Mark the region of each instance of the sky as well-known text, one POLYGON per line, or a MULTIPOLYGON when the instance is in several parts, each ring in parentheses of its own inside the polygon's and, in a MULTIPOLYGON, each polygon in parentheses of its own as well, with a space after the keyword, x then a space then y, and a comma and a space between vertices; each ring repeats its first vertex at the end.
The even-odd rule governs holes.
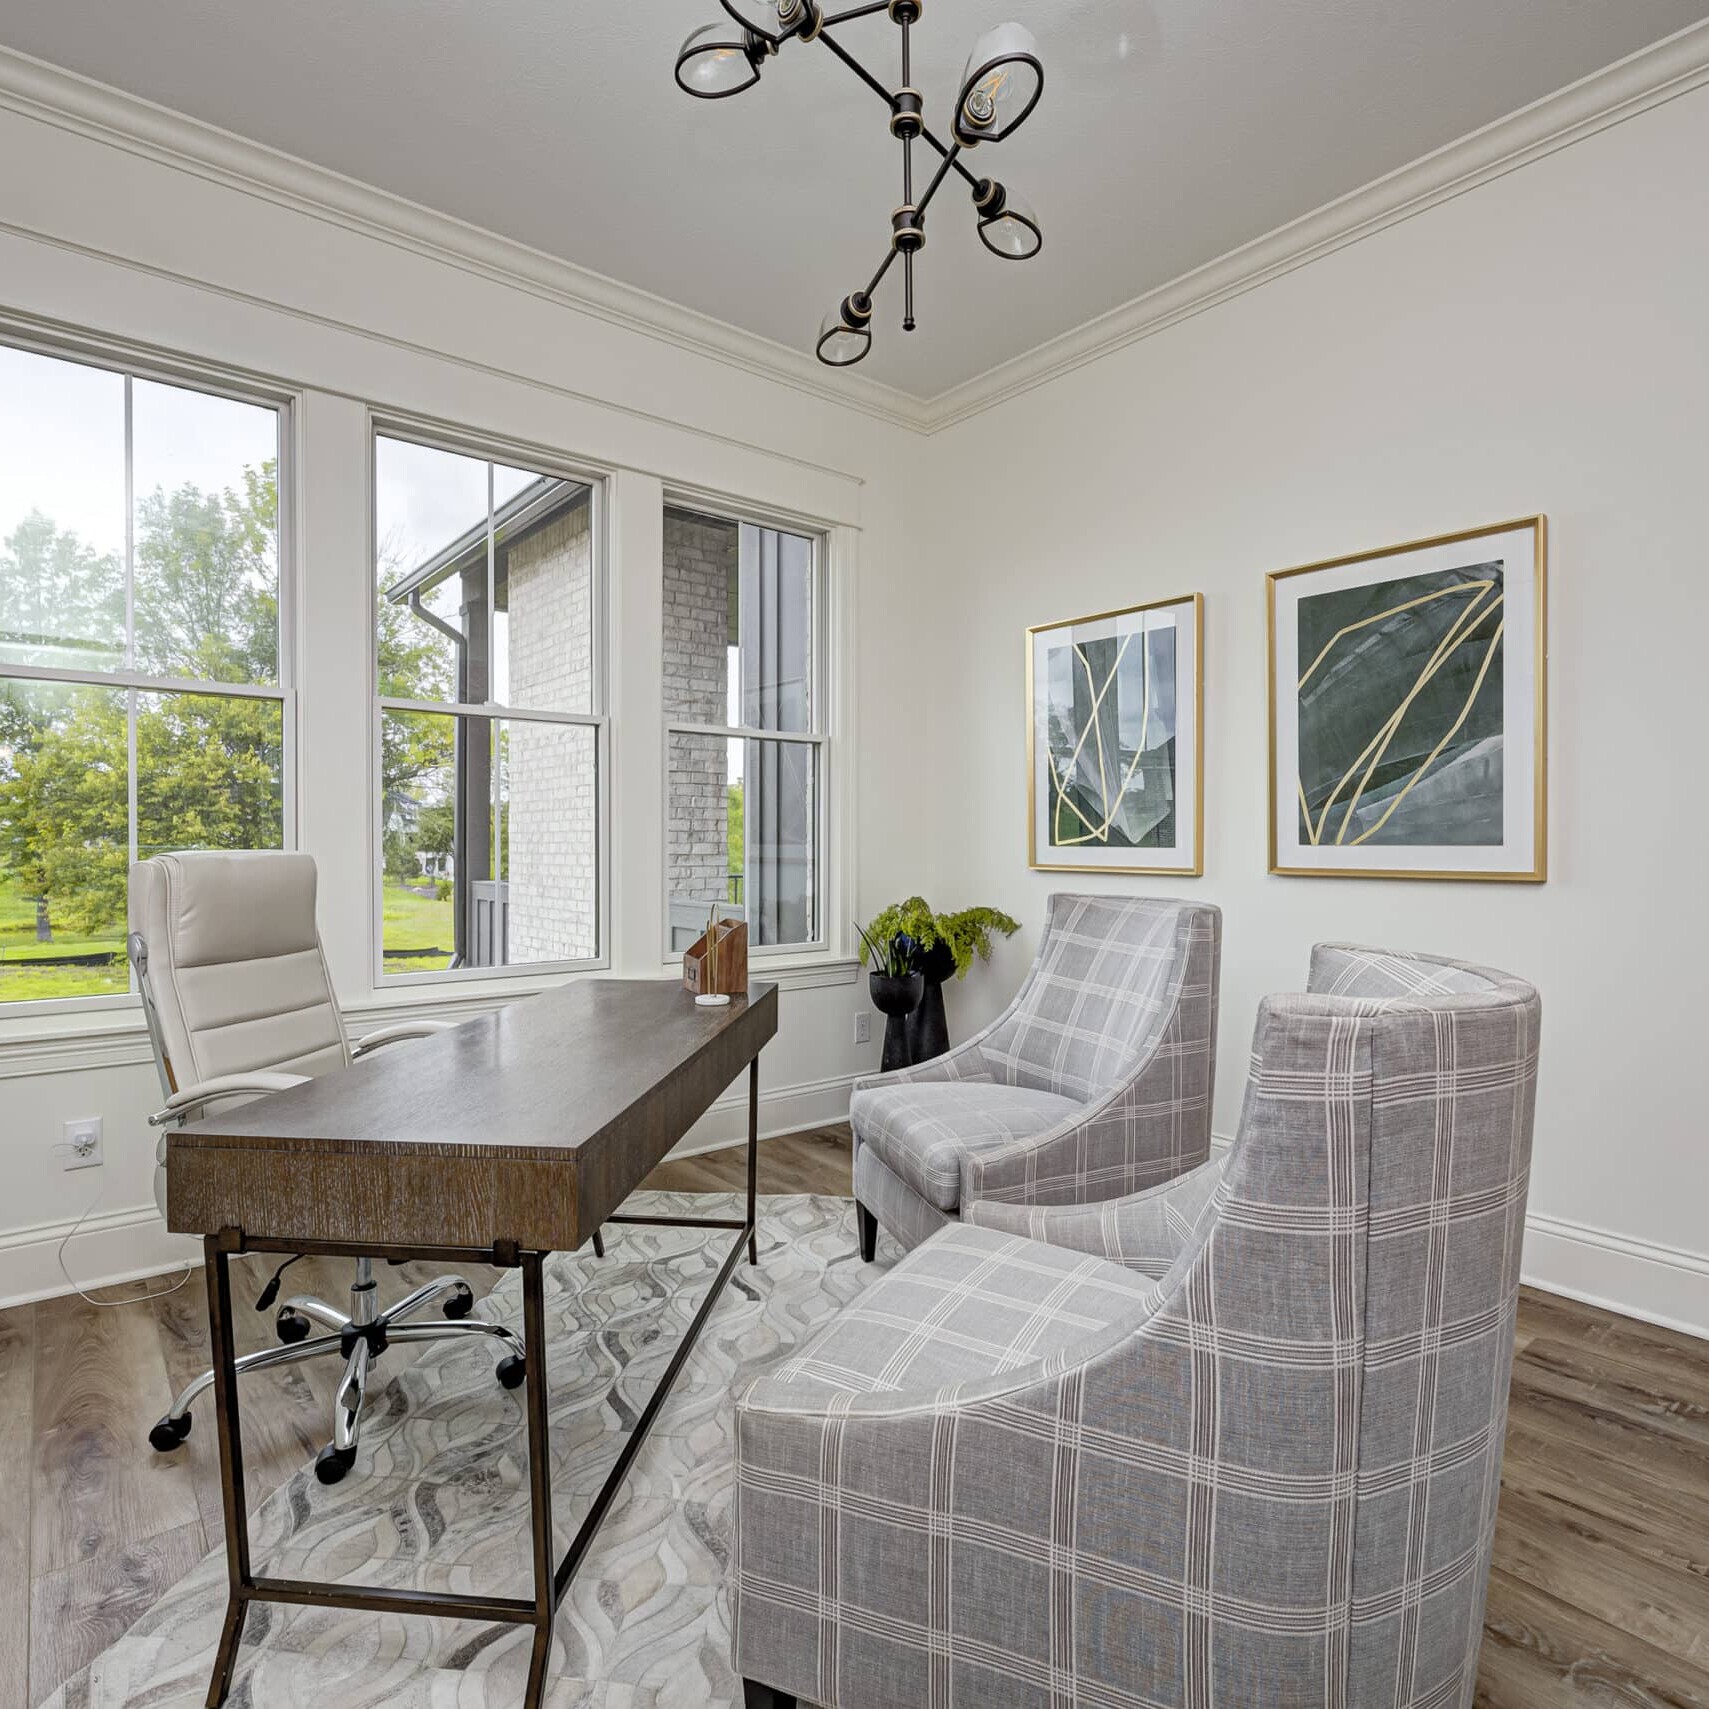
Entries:
MULTIPOLYGON (((122 553, 125 540, 125 414, 123 377, 111 371, 0 346, 0 540, 35 508, 100 552, 122 553)), ((171 491, 189 482, 204 491, 240 487, 242 471, 277 457, 278 415, 273 409, 139 378, 133 384, 132 421, 136 492, 141 497, 159 485, 171 491)))
MULTIPOLYGON (((0 540, 35 508, 101 552, 122 552, 125 538, 124 383, 122 375, 97 367, 0 346, 0 540)), ((136 493, 143 496, 159 485, 171 491, 187 483, 209 492, 240 486, 243 470, 278 456, 278 413, 269 408, 140 378, 133 383, 132 424, 136 493)), ((484 517, 487 503, 487 462, 382 437, 376 453, 378 536, 412 564, 429 556, 484 517)), ((495 503, 501 504, 538 476, 532 472, 494 465, 495 503)))

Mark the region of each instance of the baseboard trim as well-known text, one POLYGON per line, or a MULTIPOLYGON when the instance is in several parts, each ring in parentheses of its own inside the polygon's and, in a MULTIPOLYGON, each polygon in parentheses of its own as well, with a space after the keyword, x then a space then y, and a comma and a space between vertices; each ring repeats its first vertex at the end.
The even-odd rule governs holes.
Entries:
MULTIPOLYGON (((1521 1278, 1533 1288, 1709 1340, 1709 1255, 1625 1235, 1534 1211, 1528 1217, 1521 1278)), ((157 1274, 197 1255, 194 1240, 166 1232, 153 1203, 93 1214, 84 1221, 67 1255, 67 1265, 83 1290, 93 1290, 157 1274)), ((0 1309, 69 1293, 54 1257, 59 1244, 78 1224, 61 1220, 0 1232, 0 1309)), ((760 1135, 769 1139, 847 1119, 850 1091, 867 1070, 762 1091, 760 1135)), ((746 1135, 746 1095, 738 1090, 720 1098, 669 1156, 685 1160, 741 1144, 746 1135)), ((1231 1136, 1215 1135, 1212 1148, 1221 1153, 1232 1144, 1231 1136)))
POLYGON ((89 1292, 163 1273, 184 1262, 197 1260, 200 1252, 194 1239, 168 1232, 153 1201, 144 1204, 91 1214, 80 1223, 75 1219, 30 1225, 0 1233, 0 1309, 66 1295, 78 1289, 89 1292), (76 1286, 68 1286, 55 1257, 60 1245, 75 1230, 75 1236, 66 1252, 66 1265, 76 1286))
MULTIPOLYGON (((55 1257, 60 1243, 76 1229, 65 1262, 78 1287, 87 1292, 156 1275, 200 1256, 196 1240, 168 1232, 152 1200, 146 1204, 92 1213, 80 1223, 75 1219, 35 1224, 0 1232, 0 1310, 71 1293, 55 1257)), ((762 1091, 760 1137, 772 1138, 846 1119, 850 1089, 865 1071, 762 1091)), ((746 1084, 720 1099, 670 1155, 679 1160, 725 1149, 746 1139, 746 1084)))
MULTIPOLYGON (((762 1090, 760 1105, 760 1138, 774 1138, 847 1119, 851 1087, 871 1071, 866 1069, 828 1078, 762 1090)), ((720 1098, 670 1154, 671 1159, 683 1159, 725 1149, 746 1140, 747 1100, 745 1086, 738 1082, 738 1087, 720 1098)))
MULTIPOLYGON (((1584 1223, 1531 1210, 1528 1214, 1521 1269, 1522 1281, 1533 1288, 1704 1339, 1709 1339, 1709 1255, 1621 1234, 1584 1223)), ((1213 1152, 1222 1153, 1234 1142, 1231 1135, 1217 1134, 1212 1137, 1213 1152)))
POLYGON ((1533 1287, 1704 1339, 1709 1339, 1709 1255, 1622 1235, 1590 1225, 1536 1213, 1528 1215, 1522 1277, 1533 1287))

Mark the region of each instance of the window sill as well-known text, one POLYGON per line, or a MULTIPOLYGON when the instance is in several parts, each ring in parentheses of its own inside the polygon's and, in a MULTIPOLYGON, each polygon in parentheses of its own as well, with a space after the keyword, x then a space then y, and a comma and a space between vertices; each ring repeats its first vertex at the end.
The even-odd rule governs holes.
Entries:
MULTIPOLYGON (((783 991, 854 985, 859 981, 862 965, 858 960, 821 950, 792 954, 781 954, 775 957, 750 955, 748 965, 749 980, 776 984, 783 991)), ((681 959, 669 959, 659 965, 659 978, 670 978, 680 973, 681 959)))
MULTIPOLYGON (((128 1005, 63 1016, 33 1015, 0 1020, 0 1080, 152 1064, 152 1054, 137 1002, 128 1005)), ((483 983, 477 988, 440 984, 430 989, 379 991, 342 1007, 351 1042, 380 1027, 416 1019, 464 1020, 575 979, 622 977, 607 970, 548 977, 515 985, 483 983)), ((856 985, 862 964, 851 958, 821 954, 756 960, 750 967, 751 977, 789 991, 856 985)), ((661 966, 657 977, 669 979, 677 969, 675 963, 661 966)))

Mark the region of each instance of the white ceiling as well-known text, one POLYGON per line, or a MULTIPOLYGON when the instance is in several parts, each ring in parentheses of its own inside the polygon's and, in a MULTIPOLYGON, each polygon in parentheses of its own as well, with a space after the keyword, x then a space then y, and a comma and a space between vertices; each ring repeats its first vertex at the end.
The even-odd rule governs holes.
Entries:
MULTIPOLYGON (((292 0, 0 0, 0 42, 452 214, 790 345, 810 350, 823 312, 868 277, 884 252, 901 169, 882 103, 821 48, 790 44, 753 91, 720 103, 693 102, 671 80, 675 53, 688 29, 723 15, 713 0, 292 0)), ((1014 15, 1038 35, 1047 70, 1044 103, 1023 131, 974 160, 1031 198, 1047 233, 1044 254, 1025 266, 995 260, 977 243, 965 190, 944 186, 917 269, 919 331, 902 334, 898 273, 880 291, 876 349, 861 372, 927 398, 1709 14, 1709 0, 926 0, 913 69, 941 135, 966 51, 981 30, 1014 15)), ((897 81, 894 28, 880 15, 845 26, 838 36, 887 81, 897 81)))

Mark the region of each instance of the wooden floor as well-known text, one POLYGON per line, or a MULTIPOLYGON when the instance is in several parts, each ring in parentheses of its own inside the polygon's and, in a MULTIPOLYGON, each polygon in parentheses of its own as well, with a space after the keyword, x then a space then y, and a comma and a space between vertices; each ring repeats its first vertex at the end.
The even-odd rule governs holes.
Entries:
MULTIPOLYGON (((1684 1336, 1527 1290, 1522 1301, 1495 1563, 1477 1703, 1489 1709, 1627 1705, 1656 1709, 1709 1709, 1709 1346, 1684 1336)), ((221 1538, 212 1417, 200 1417, 185 1449, 170 1458, 152 1453, 143 1434, 172 1391, 208 1363, 200 1274, 171 1295, 103 1311, 74 1296, 0 1312, 0 1593, 0 1705, 36 1704, 113 1640, 221 1538)), ((326 1439, 335 1364, 319 1362, 245 1379, 245 1450, 252 1501, 307 1461, 326 1439)), ((764 1143, 760 1159, 760 1191, 848 1193, 848 1130, 831 1127, 764 1143)), ((717 1191, 745 1185, 742 1151, 664 1164, 646 1184, 681 1191, 717 1191)), ((306 1259, 287 1274, 288 1290, 342 1300, 348 1267, 306 1259)), ((271 1314, 239 1309, 239 1350, 271 1344, 271 1314)), ((423 1266, 387 1273, 386 1293, 424 1275, 423 1266)), ((479 1294, 498 1273, 466 1271, 479 1294)), ((386 1357, 394 1371, 411 1355, 400 1347, 386 1357)), ((110 1291, 135 1298, 161 1282, 110 1291)))

